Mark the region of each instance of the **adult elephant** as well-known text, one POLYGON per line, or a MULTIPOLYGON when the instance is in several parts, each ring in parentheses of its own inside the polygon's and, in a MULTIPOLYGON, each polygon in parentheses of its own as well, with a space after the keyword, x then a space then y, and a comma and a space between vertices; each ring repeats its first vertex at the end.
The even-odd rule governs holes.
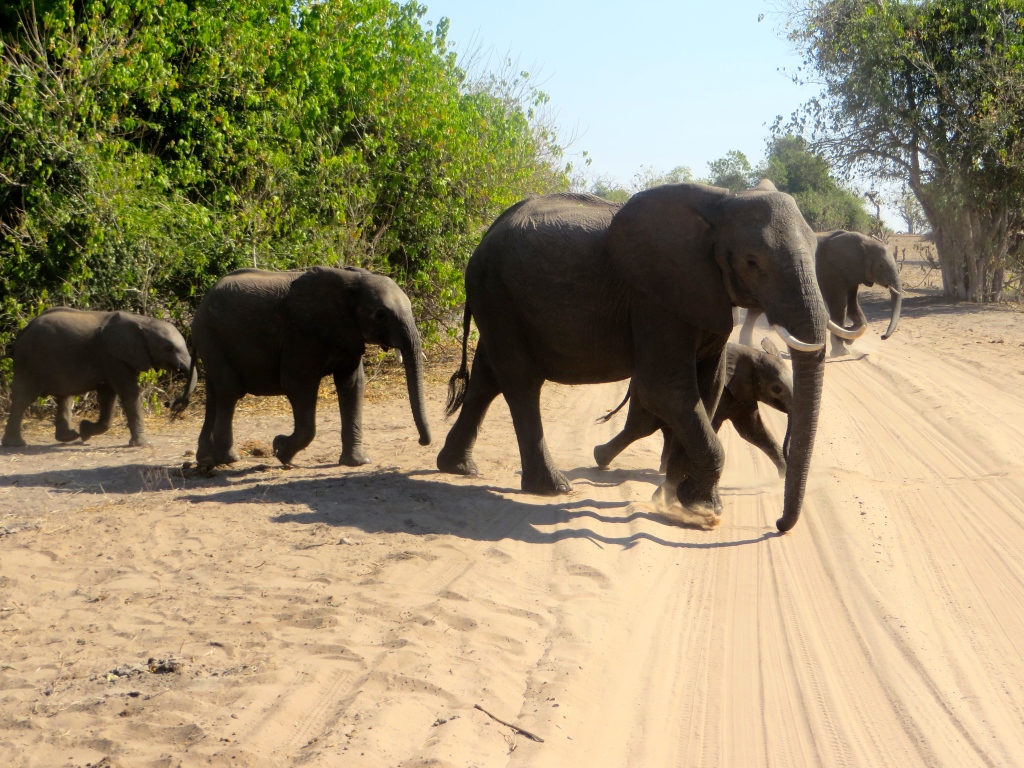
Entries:
POLYGON ((369 462, 362 449, 362 407, 365 379, 362 359, 366 344, 377 344, 385 350, 396 348, 402 352, 411 407, 422 446, 431 442, 425 413, 420 342, 409 299, 391 279, 359 268, 314 268, 308 271, 274 272, 246 268, 228 274, 206 293, 196 312, 192 327, 192 341, 206 371, 206 411, 196 454, 198 463, 233 463, 240 458, 233 446, 233 417, 237 401, 245 394, 287 396, 293 410, 294 428, 292 435, 277 435, 272 442, 275 456, 285 465, 314 439, 318 386, 325 375, 333 375, 340 405, 342 450, 338 463, 355 467, 369 462))
POLYGON ((67 308, 51 308, 29 322, 16 338, 13 354, 14 372, 11 409, 2 441, 4 447, 21 447, 26 445, 21 433, 21 421, 28 406, 39 397, 54 396, 58 402, 54 436, 58 441, 69 442, 80 438, 84 441, 109 429, 115 402, 119 397, 131 432, 129 446, 148 446, 142 414, 138 373, 155 369, 188 373, 190 378, 185 391, 172 405, 172 411, 184 407, 196 384, 196 378, 184 339, 174 326, 161 320, 125 312, 90 311, 67 308), (97 391, 100 412, 98 422, 82 420, 77 431, 70 424, 74 396, 97 391))
MULTIPOLYGON (((792 406, 792 379, 790 370, 772 341, 766 337, 762 342, 764 352, 744 345, 728 342, 726 350, 726 383, 711 422, 716 435, 725 421, 731 421, 740 436, 763 451, 774 462, 780 478, 786 475, 786 462, 783 448, 770 433, 760 416, 758 402, 788 414, 792 406)), ((606 469, 618 454, 635 441, 648 436, 661 428, 664 438, 660 472, 666 472, 672 436, 666 425, 639 405, 632 396, 632 383, 622 402, 598 422, 607 422, 628 402, 627 418, 622 430, 608 442, 594 447, 594 457, 599 468, 606 469)))
POLYGON ((790 416, 790 453, 780 530, 790 530, 799 517, 816 429, 823 375, 823 351, 828 318, 815 278, 814 255, 816 241, 792 198, 765 182, 741 194, 697 184, 664 185, 641 192, 620 206, 589 195, 557 194, 524 200, 504 212, 489 229, 467 264, 462 365, 451 381, 448 412, 463 408, 436 461, 440 470, 460 474, 477 473, 471 451, 488 405, 503 393, 512 414, 521 456, 523 491, 547 494, 567 493, 571 485, 551 460, 543 435, 538 396, 545 380, 576 384, 610 382, 632 377, 639 403, 669 426, 675 436, 665 483, 654 496, 684 520, 714 526, 721 508, 717 486, 724 462, 722 447, 710 423, 724 385, 726 340, 733 326, 732 306, 763 309, 793 350, 794 406, 790 416), (466 346, 471 317, 476 317, 480 339, 469 376, 466 346))
MULTIPOLYGON (((845 342, 857 339, 866 331, 866 320, 858 300, 859 285, 871 287, 875 283, 890 290, 891 314, 888 328, 881 338, 885 340, 896 332, 901 312, 902 290, 897 266, 893 256, 880 241, 857 232, 836 230, 817 234, 816 266, 818 283, 832 322, 840 328, 831 332, 831 355, 838 356, 848 352, 845 342), (851 327, 845 328, 847 316, 854 322, 851 327)), ((739 335, 739 343, 751 345, 754 325, 761 313, 756 310, 749 310, 739 335)))

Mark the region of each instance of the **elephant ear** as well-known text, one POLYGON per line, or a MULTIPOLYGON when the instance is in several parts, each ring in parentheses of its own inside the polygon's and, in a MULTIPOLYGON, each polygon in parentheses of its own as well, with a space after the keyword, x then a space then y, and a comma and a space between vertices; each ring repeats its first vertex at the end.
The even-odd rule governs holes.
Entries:
POLYGON ((315 267, 298 276, 292 283, 284 303, 286 313, 293 327, 306 337, 313 338, 330 347, 343 345, 345 339, 354 333, 358 335, 354 314, 361 271, 323 267, 315 267))
POLYGON ((750 348, 743 348, 736 354, 734 359, 729 361, 730 365, 727 368, 727 387, 737 401, 747 403, 753 402, 757 399, 754 383, 754 364, 753 355, 757 353, 750 348))
POLYGON ((138 372, 147 371, 154 367, 145 336, 145 332, 137 318, 127 313, 115 312, 102 327, 100 334, 101 342, 108 355, 138 372))
POLYGON ((761 339, 761 346, 764 351, 771 356, 781 360, 782 357, 781 352, 775 344, 769 337, 766 336, 761 339))
POLYGON ((607 248, 614 265, 624 281, 650 302, 669 311, 686 324, 727 336, 733 327, 732 305, 714 251, 715 229, 714 216, 720 205, 730 194, 726 190, 694 184, 662 185, 636 194, 614 216, 608 230, 607 248))

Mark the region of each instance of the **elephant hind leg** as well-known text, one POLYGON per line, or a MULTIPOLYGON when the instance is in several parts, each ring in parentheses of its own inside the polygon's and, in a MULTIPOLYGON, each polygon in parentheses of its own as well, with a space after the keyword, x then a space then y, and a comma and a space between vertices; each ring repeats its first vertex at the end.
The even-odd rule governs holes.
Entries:
POLYGON ((25 447, 26 443, 22 436, 21 425, 25 412, 32 403, 39 395, 16 376, 12 388, 12 403, 1 444, 5 447, 25 447))
POLYGON ((70 423, 73 405, 73 396, 57 397, 57 413, 55 421, 55 439, 59 442, 70 442, 78 439, 80 436, 79 432, 73 429, 70 423))
POLYGON ((474 356, 470 377, 461 409, 455 423, 448 433, 445 443, 437 458, 437 467, 442 472, 470 476, 478 474, 478 468, 472 457, 472 453, 481 424, 491 403, 502 391, 490 362, 485 345, 482 341, 478 346, 474 356))
POLYGON ((216 386, 211 378, 207 378, 205 394, 205 410, 204 421, 198 439, 195 456, 197 464, 214 464, 214 441, 213 437, 217 411, 216 404, 216 386))
POLYGON ((98 422, 94 422, 83 419, 79 425, 82 441, 86 441, 96 435, 105 433, 111 425, 113 410, 116 399, 116 392, 109 386, 105 385, 97 389, 99 408, 98 422))
POLYGON ((598 467, 605 470, 618 454, 634 442, 652 434, 661 426, 658 420, 638 402, 636 397, 631 397, 626 420, 622 430, 608 442, 594 447, 594 457, 598 467))

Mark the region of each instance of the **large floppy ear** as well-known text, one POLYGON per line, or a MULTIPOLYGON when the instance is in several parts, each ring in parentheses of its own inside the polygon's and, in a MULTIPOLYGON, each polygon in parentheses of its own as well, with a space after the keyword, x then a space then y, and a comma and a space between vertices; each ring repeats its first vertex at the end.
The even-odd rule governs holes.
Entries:
POLYGON ((286 312, 293 327, 308 337, 317 339, 328 346, 338 346, 350 337, 359 335, 355 315, 361 271, 321 267, 315 267, 294 279, 284 304, 286 312))
POLYGON ((728 376, 726 386, 737 401, 748 403, 756 400, 756 392, 754 380, 754 368, 753 355, 757 353, 752 348, 744 347, 738 351, 727 373, 728 376))
POLYGON ((138 317, 122 312, 114 312, 101 329, 100 335, 103 347, 109 356, 125 364, 132 369, 140 372, 149 370, 154 367, 145 336, 145 330, 141 325, 138 317))
POLYGON ((727 190, 693 184, 680 184, 656 187, 636 194, 616 213, 608 229, 608 251, 621 277, 646 300, 674 314, 683 322, 701 329, 728 335, 733 327, 732 306, 714 252, 715 229, 714 214, 720 204, 729 194, 727 190))

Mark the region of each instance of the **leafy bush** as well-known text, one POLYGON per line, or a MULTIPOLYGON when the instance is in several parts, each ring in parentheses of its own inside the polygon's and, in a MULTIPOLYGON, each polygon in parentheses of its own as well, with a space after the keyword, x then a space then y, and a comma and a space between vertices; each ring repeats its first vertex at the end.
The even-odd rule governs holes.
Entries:
MULTIPOLYGON (((424 5, 386 0, 77 0, 5 5, 0 26, 0 353, 29 319, 48 305, 131 310, 174 320, 184 331, 203 292, 227 271, 244 266, 278 269, 353 264, 391 275, 410 292, 428 338, 436 337, 463 298, 463 267, 483 230, 500 211, 522 197, 567 186, 556 136, 534 118, 534 107, 547 98, 525 80, 468 82, 447 42, 447 19, 432 27, 423 23, 424 5)), ((9 359, 0 363, 0 395, 10 381, 9 359)))

